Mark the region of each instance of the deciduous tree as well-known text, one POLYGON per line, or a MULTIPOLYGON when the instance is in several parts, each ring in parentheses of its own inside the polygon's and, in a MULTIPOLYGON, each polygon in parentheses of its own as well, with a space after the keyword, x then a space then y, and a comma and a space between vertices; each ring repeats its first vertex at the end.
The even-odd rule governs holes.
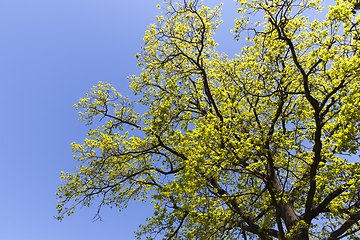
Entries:
POLYGON ((360 94, 360 44, 358 40, 360 16, 356 12, 359 4, 353 0, 337 0, 322 20, 309 20, 323 10, 319 0, 238 0, 238 14, 233 31, 235 39, 246 39, 247 43, 233 59, 216 51, 217 44, 213 37, 220 22, 221 5, 212 9, 195 0, 184 0, 178 3, 165 2, 165 11, 145 33, 143 50, 136 56, 142 69, 140 76, 130 76, 130 86, 134 93, 141 95, 141 100, 134 102, 118 93, 110 84, 102 83, 95 87, 75 106, 80 112, 81 119, 91 124, 94 118, 107 119, 103 126, 90 130, 83 144, 72 144, 74 156, 81 164, 73 174, 61 173, 64 184, 58 191, 58 219, 73 212, 76 206, 89 206, 95 198, 100 198, 99 213, 101 206, 110 204, 122 210, 130 200, 144 201, 150 198, 154 205, 154 214, 136 235, 150 240, 157 236, 169 239, 355 239, 360 228, 360 166, 354 158, 359 150, 360 94), (139 103, 146 111, 140 114, 134 110, 139 103))

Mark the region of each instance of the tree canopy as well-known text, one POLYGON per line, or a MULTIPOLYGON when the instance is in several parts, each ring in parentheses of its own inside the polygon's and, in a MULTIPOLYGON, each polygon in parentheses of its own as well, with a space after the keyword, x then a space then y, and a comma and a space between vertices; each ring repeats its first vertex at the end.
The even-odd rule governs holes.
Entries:
POLYGON ((95 199, 101 199, 97 215, 103 205, 111 205, 123 210, 131 200, 145 201, 151 199, 154 205, 154 214, 147 219, 147 225, 141 226, 137 234, 137 238, 197 239, 358 239, 360 212, 360 165, 356 161, 359 148, 360 116, 360 55, 358 2, 353 0, 337 0, 322 20, 314 19, 323 8, 319 0, 237 0, 239 17, 235 19, 234 39, 246 39, 246 43, 233 58, 216 51, 215 32, 221 21, 221 4, 213 8, 205 6, 199 0, 184 0, 179 2, 164 2, 164 13, 146 30, 143 49, 136 56, 143 72, 138 76, 130 76, 130 89, 142 98, 135 102, 123 96, 107 83, 100 83, 75 105, 83 121, 91 124, 95 118, 106 119, 103 126, 91 129, 82 144, 72 143, 74 158, 81 163, 74 173, 62 173, 63 184, 58 190, 58 220, 73 213, 76 206, 89 206, 95 199), (135 111, 138 104, 147 109, 141 113, 135 111))

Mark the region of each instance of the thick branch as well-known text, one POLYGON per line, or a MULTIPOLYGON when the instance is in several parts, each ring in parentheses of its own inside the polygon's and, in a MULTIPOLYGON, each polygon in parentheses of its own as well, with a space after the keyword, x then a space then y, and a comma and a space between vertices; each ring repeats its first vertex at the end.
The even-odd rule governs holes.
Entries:
MULTIPOLYGON (((311 211, 311 219, 313 219, 316 217, 327 208, 328 204, 334 199, 341 194, 346 190, 346 187, 344 186, 336 190, 331 193, 321 202, 319 206, 311 211)), ((301 218, 305 217, 302 214, 301 218)))
POLYGON ((260 227, 256 224, 254 222, 240 207, 239 204, 235 198, 230 195, 227 191, 222 188, 219 184, 213 177, 205 175, 203 175, 207 181, 211 184, 211 186, 215 188, 220 196, 225 196, 229 199, 226 201, 235 212, 240 215, 241 218, 248 224, 248 228, 246 230, 255 234, 261 239, 267 240, 268 236, 266 235, 274 236, 278 237, 279 233, 277 232, 264 230, 260 232, 260 227))
POLYGON ((339 237, 349 229, 356 223, 360 220, 360 211, 357 212, 351 216, 348 220, 343 223, 343 225, 338 228, 338 229, 331 233, 327 240, 335 240, 339 239, 339 237))

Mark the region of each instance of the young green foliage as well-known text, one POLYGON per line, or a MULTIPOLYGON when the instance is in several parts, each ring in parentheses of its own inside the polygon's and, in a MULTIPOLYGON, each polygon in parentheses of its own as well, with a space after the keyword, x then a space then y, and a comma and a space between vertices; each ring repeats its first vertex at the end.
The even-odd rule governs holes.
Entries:
POLYGON ((213 36, 219 24, 221 7, 209 8, 197 0, 184 0, 180 3, 166 2, 166 14, 157 17, 157 22, 146 31, 142 51, 136 56, 143 70, 140 76, 130 76, 130 86, 134 93, 143 95, 139 103, 148 108, 144 114, 134 112, 134 103, 123 97, 109 84, 100 83, 75 106, 80 112, 81 119, 91 124, 95 117, 108 119, 102 127, 91 130, 83 144, 73 144, 74 158, 82 164, 73 174, 61 173, 64 184, 58 191, 58 219, 71 214, 78 205, 89 206, 95 197, 100 197, 101 201, 97 216, 102 205, 110 204, 123 209, 130 200, 146 201, 150 197, 155 207, 154 214, 137 233, 138 238, 152 239, 159 235, 166 239, 335 239, 358 239, 360 212, 360 164, 349 160, 359 152, 360 118, 360 44, 358 40, 360 17, 356 13, 358 2, 353 0, 337 0, 335 6, 331 6, 325 19, 309 21, 308 15, 322 11, 320 0, 237 0, 239 17, 235 20, 234 39, 241 39, 243 30, 248 32, 248 44, 232 60, 225 54, 218 54, 213 36), (263 17, 264 21, 251 24, 255 15, 263 17))

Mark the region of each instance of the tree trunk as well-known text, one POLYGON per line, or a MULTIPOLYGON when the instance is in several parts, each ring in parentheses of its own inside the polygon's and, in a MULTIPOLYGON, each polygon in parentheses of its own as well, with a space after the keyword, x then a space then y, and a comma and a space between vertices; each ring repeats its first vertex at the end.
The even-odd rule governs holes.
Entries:
POLYGON ((298 231, 288 238, 286 239, 291 240, 309 240, 309 236, 308 231, 307 229, 299 229, 299 231, 298 231))

